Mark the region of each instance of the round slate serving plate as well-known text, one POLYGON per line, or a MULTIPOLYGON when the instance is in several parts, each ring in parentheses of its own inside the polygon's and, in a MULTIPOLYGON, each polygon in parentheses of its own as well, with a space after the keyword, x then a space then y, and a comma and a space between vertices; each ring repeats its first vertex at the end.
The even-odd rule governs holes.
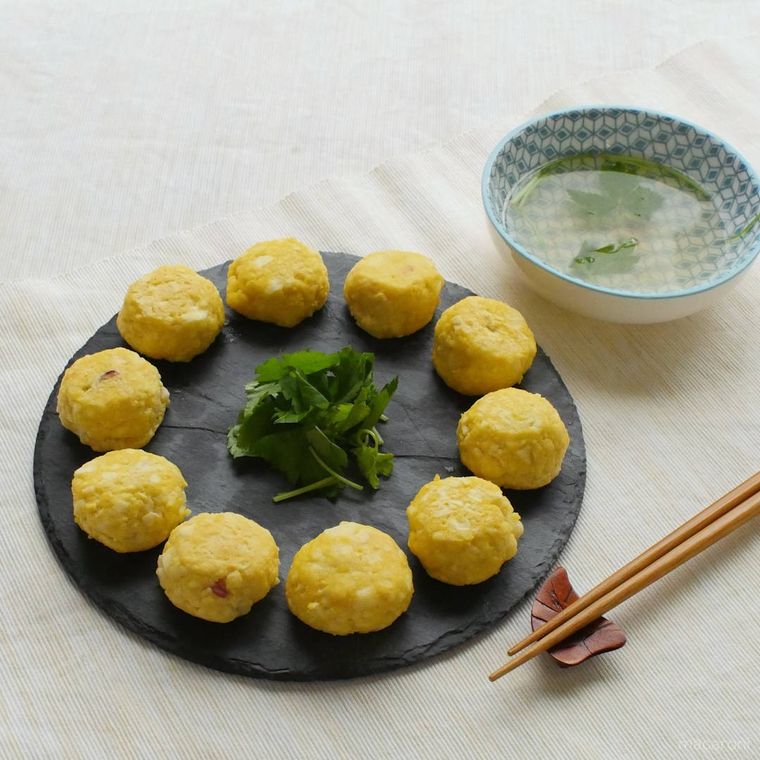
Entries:
MULTIPOLYGON (((348 678, 393 669, 439 654, 463 642, 502 618, 548 574, 571 532, 580 509, 585 483, 585 451, 579 418, 571 396, 548 358, 541 350, 521 386, 545 396, 558 408, 572 440, 559 477, 542 490, 507 493, 526 526, 518 554, 497 576, 475 587, 452 587, 430 579, 411 554, 415 593, 409 611, 385 631, 337 638, 308 628, 289 613, 284 596, 284 580, 296 550, 323 530, 345 520, 369 524, 391 534, 405 550, 407 537, 406 506, 420 487, 436 475, 469 475, 458 460, 455 431, 459 415, 474 401, 449 390, 436 375, 430 361, 434 323, 408 338, 378 341, 359 329, 350 317, 342 297, 343 280, 357 258, 344 254, 324 253, 332 284, 329 300, 320 312, 292 330, 250 321, 229 311, 223 332, 209 350, 188 364, 156 363, 172 399, 164 421, 147 449, 178 464, 188 482, 188 504, 192 511, 237 511, 269 528, 280 548, 281 583, 247 615, 223 626, 199 620, 171 606, 154 576, 159 549, 122 556, 87 538, 73 522, 70 483, 74 470, 96 455, 61 426, 55 411, 59 379, 45 408, 36 439, 34 478, 40 516, 52 547, 68 574, 87 597, 117 622, 173 654, 217 669, 250 676, 294 680, 348 678), (388 408, 389 422, 382 427, 386 450, 395 453, 394 473, 377 492, 345 490, 334 503, 313 495, 279 505, 271 497, 286 486, 281 476, 256 460, 233 461, 226 449, 226 433, 244 402, 244 384, 252 379, 255 366, 272 355, 308 348, 331 352, 346 345, 376 354, 375 378, 378 386, 398 374, 400 385, 388 408)), ((112 318, 71 358, 124 344, 112 318)), ((448 282, 442 293, 439 311, 472 293, 448 282)), ((228 263, 202 272, 224 291, 228 263)))

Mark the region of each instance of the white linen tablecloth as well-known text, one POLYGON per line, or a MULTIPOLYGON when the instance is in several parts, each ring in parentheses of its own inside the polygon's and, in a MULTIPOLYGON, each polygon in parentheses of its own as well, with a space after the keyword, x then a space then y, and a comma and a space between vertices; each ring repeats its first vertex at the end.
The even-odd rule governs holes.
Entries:
MULTIPOLYGON (((526 115, 506 106, 503 119, 439 146, 383 164, 364 176, 327 181, 257 211, 241 213, 109 258, 90 247, 86 255, 57 261, 64 273, 50 278, 49 250, 32 278, 32 264, 2 261, 8 278, 0 287, 1 429, 4 434, 0 534, 0 757, 235 757, 300 758, 409 757, 625 757, 758 756, 760 745, 757 639, 758 527, 750 525, 617 609, 613 616, 630 636, 628 646, 570 671, 560 671, 546 657, 527 665, 495 685, 485 678, 528 627, 528 603, 475 641, 430 662, 395 673, 347 682, 291 684, 249 680, 215 672, 167 655, 118 627, 88 603, 67 579, 49 549, 37 516, 31 477, 31 457, 37 423, 51 386, 70 355, 117 309, 128 282, 160 263, 180 260, 200 269, 234 256, 254 241, 292 233, 318 248, 362 254, 381 247, 417 249, 432 255, 445 276, 485 295, 503 298, 521 309, 577 400, 588 446, 588 487, 578 525, 561 560, 579 587, 588 587, 756 469, 760 427, 758 334, 760 267, 755 267, 730 298, 711 311, 675 323, 642 327, 605 325, 565 313, 528 292, 488 242, 480 208, 479 174, 486 155, 499 136, 526 115)), ((537 111, 589 101, 629 102, 666 109, 701 123, 727 138, 759 166, 758 36, 702 44, 678 54, 659 67, 603 77, 561 92, 540 105, 537 111)), ((125 225, 140 228, 138 203, 125 225)), ((35 194, 29 201, 41 216, 46 202, 35 194)), ((92 220, 68 220, 86 232, 92 220)))
POLYGON ((366 171, 381 162, 531 108, 549 93, 606 72, 652 66, 685 47, 711 36, 745 34, 760 27, 760 3, 743 0, 500 0, 402 0, 322 2, 315 0, 65 0, 0 0, 0 280, 59 273, 225 215, 275 202, 285 194, 328 177, 366 171))

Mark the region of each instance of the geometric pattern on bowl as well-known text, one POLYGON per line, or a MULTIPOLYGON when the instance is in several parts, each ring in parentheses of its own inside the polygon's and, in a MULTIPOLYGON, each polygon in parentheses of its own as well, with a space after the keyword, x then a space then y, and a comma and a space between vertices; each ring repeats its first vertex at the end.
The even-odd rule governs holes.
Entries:
MULTIPOLYGON (((503 141, 493 158, 487 184, 485 201, 492 211, 491 217, 502 235, 512 238, 504 223, 503 209, 520 179, 552 161, 574 155, 604 153, 635 156, 669 166, 693 179, 709 193, 715 205, 715 213, 705 217, 682 242, 683 250, 678 265, 683 272, 678 284, 683 290, 700 289, 729 278, 749 264, 760 249, 760 187, 757 176, 742 157, 729 146, 700 127, 667 115, 635 108, 591 106, 549 114, 516 130, 503 141), (727 239, 750 225, 745 234, 723 247, 721 254, 700 255, 717 238, 727 239)), ((549 267, 565 278, 576 279, 566 273, 549 267)), ((551 225, 549 214, 545 222, 551 225)))

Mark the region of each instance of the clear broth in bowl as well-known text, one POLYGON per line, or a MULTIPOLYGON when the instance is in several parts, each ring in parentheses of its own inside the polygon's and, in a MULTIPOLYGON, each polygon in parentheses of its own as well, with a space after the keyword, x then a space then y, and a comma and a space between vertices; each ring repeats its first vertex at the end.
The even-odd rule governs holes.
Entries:
POLYGON ((737 235, 728 238, 715 199, 693 179, 667 166, 640 158, 608 154, 582 154, 559 159, 543 166, 519 181, 503 207, 503 221, 511 236, 529 252, 557 270, 596 285, 634 292, 669 292, 690 287, 701 282, 719 267, 719 261, 736 241, 737 235))

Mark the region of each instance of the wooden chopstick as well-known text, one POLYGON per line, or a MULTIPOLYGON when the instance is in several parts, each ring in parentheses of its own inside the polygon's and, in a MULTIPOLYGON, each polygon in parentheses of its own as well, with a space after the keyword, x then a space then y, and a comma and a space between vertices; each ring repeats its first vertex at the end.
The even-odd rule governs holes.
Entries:
POLYGON ((640 591, 730 533, 760 513, 760 492, 751 496, 686 540, 598 599, 547 635, 527 648, 489 676, 489 680, 494 681, 552 647, 606 613, 611 609, 640 591))
POLYGON ((507 655, 512 656, 534 642, 544 637, 568 620, 650 564, 661 557, 748 498, 760 490, 760 472, 758 472, 703 510, 600 583, 508 650, 507 655))

